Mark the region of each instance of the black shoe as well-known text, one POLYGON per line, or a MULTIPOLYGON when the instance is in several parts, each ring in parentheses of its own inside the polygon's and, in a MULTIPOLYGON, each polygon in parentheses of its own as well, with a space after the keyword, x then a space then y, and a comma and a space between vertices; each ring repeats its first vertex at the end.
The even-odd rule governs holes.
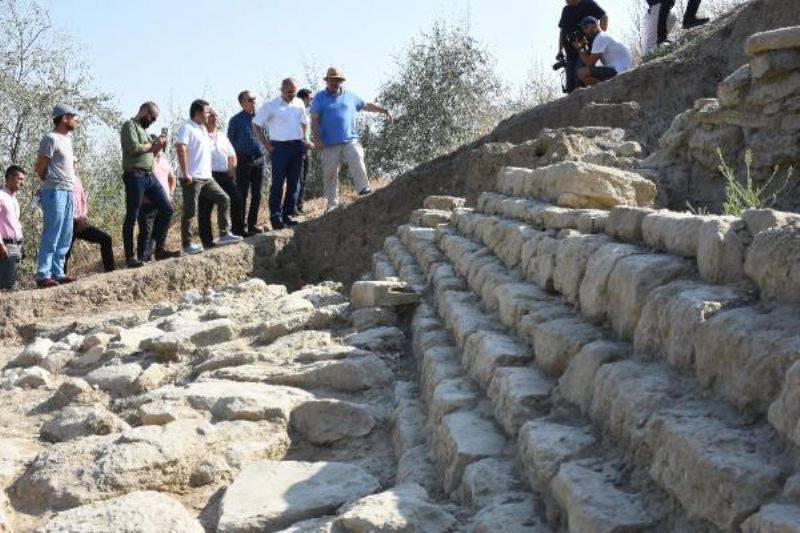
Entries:
POLYGON ((299 223, 288 217, 286 217, 282 221, 285 226, 289 227, 293 227, 297 225, 299 223))
POLYGON ((214 242, 210 242, 212 243, 202 243, 203 248, 206 250, 214 248, 217 246, 214 242))
POLYGON ((260 226, 251 226, 245 234, 248 237, 263 233, 265 229, 260 226))
POLYGON ((131 257, 131 258, 126 259, 126 266, 129 268, 138 268, 143 266, 143 262, 135 258, 131 257))
POLYGON ((303 206, 300 206, 296 208, 296 214, 304 214, 305 212, 303 206))
POLYGON ((156 250, 154 254, 155 260, 159 261, 167 259, 179 257, 183 254, 178 250, 167 250, 164 249, 160 250, 156 250))
POLYGON ((42 288, 46 288, 55 287, 59 285, 58 281, 55 280, 51 277, 41 279, 37 279, 36 282, 37 287, 42 288))
POLYGON ((366 196, 372 193, 371 189, 367 188, 365 188, 358 193, 359 196, 366 196))
POLYGON ((683 24, 683 28, 688 30, 689 29, 706 24, 711 19, 703 17, 705 18, 684 19, 683 24))
POLYGON ((284 229, 285 226, 281 220, 276 218, 277 219, 271 219, 271 221, 270 222, 273 230, 279 230, 284 229))

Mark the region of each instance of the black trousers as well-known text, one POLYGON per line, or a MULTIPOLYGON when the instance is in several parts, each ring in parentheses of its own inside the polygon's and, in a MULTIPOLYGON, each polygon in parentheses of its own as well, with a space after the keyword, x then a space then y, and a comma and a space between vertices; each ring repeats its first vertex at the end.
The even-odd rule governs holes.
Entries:
POLYGON ((688 0, 686 10, 684 16, 684 22, 691 21, 697 18, 697 12, 698 12, 701 0, 688 0))
MULTIPOLYGON (((258 215, 261 203, 263 183, 264 181, 264 168, 263 163, 256 165, 253 164, 254 158, 237 154, 236 187, 239 193, 241 200, 241 208, 242 219, 244 219, 244 211, 247 204, 248 194, 250 195, 250 203, 246 221, 249 228, 257 226, 258 215)), ((232 233, 241 235, 244 233, 243 228, 238 228, 239 232, 232 221, 232 233)))
POLYGON ((659 7, 659 14, 657 30, 657 44, 663 43, 668 39, 668 21, 670 13, 675 4, 675 0, 661 0, 659 7))
MULTIPOLYGON (((243 232, 237 233, 236 227, 243 231, 243 220, 244 211, 241 196, 236 185, 227 172, 212 172, 213 178, 228 196, 230 201, 231 229, 232 233, 243 236, 243 232)), ((201 195, 198 200, 198 231, 202 243, 204 247, 209 247, 213 242, 213 236, 211 218, 214 203, 204 196, 201 195)))
POLYGON ((577 51, 570 44, 565 48, 566 70, 566 89, 567 93, 571 93, 578 87, 582 85, 577 74, 578 69, 584 66, 577 51))
POLYGON ((87 224, 80 232, 76 223, 74 224, 72 244, 65 257, 64 267, 64 271, 67 272, 67 265, 76 240, 82 240, 87 242, 99 244, 101 249, 101 254, 103 266, 105 272, 112 272, 115 268, 112 239, 109 234, 93 226, 87 224))

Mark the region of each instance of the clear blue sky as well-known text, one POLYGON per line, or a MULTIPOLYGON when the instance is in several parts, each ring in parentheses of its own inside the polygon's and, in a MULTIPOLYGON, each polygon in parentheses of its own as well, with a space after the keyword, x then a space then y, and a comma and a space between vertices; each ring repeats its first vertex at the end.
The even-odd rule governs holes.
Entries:
MULTIPOLYGON (((141 102, 153 98, 164 110, 172 104, 183 111, 194 97, 205 97, 222 110, 238 110, 235 97, 239 90, 249 87, 259 93, 289 74, 305 80, 303 64, 317 65, 319 78, 327 65, 338 65, 347 73, 349 87, 368 99, 373 99, 380 85, 393 71, 393 58, 401 53, 405 44, 438 17, 454 20, 468 16, 475 34, 495 56, 499 73, 509 85, 521 84, 530 70, 530 63, 538 60, 550 66, 555 53, 556 25, 564 0, 341 0, 293 2, 279 2, 272 0, 139 0, 133 3, 104 0, 47 0, 54 25, 68 32, 81 45, 96 87, 115 96, 124 116, 132 116, 141 102)), ((612 17, 612 34, 630 26, 629 3, 645 0, 599 0, 612 17)))

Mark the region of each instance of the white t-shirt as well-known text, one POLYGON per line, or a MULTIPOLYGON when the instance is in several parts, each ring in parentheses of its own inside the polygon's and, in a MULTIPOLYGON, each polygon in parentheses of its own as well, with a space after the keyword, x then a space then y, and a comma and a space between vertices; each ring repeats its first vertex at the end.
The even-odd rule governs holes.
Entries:
POLYGON ((187 120, 179 129, 176 138, 176 143, 188 146, 187 172, 193 180, 202 181, 207 181, 212 179, 212 144, 208 133, 204 125, 198 124, 191 120, 187 120))
POLYGON ((212 145, 212 172, 228 172, 228 157, 236 155, 235 151, 228 138, 222 131, 218 130, 209 134, 212 145))
POLYGON ((633 59, 631 54, 627 47, 604 32, 600 32, 595 38, 592 44, 591 53, 600 55, 604 66, 611 67, 620 73, 630 70, 633 66, 633 59))
POLYGON ((284 141, 305 140, 301 125, 308 126, 309 122, 307 112, 301 99, 295 97, 289 104, 280 96, 263 104, 253 119, 253 123, 268 131, 268 136, 271 141, 284 141))

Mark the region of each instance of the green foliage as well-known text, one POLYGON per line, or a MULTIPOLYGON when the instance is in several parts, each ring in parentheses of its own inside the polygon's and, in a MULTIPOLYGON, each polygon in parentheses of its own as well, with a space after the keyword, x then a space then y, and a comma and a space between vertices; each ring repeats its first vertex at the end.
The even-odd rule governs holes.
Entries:
POLYGON ((721 149, 717 148, 717 152, 720 160, 719 170, 726 181, 726 199, 723 204, 723 214, 736 216, 740 216, 745 210, 752 209, 768 208, 774 205, 777 195, 785 189, 793 173, 793 168, 789 167, 782 184, 772 187, 780 169, 776 166, 767 180, 760 186, 754 183, 752 176, 752 167, 753 157, 751 149, 746 150, 744 161, 746 172, 743 180, 737 179, 734 171, 725 161, 721 149), (772 193, 767 192, 772 189, 772 193))
POLYGON ((393 125, 386 125, 378 121, 367 121, 362 129, 372 174, 396 174, 409 169, 419 163, 446 153, 488 131, 504 115, 502 101, 503 85, 494 71, 494 61, 490 54, 471 34, 469 24, 465 21, 453 24, 440 20, 411 41, 401 58, 397 58, 395 75, 380 89, 378 101, 392 109, 396 119, 393 125))
POLYGON ((643 64, 657 59, 665 56, 671 53, 675 50, 675 45, 670 43, 663 43, 658 45, 649 52, 642 57, 641 62, 643 64))

